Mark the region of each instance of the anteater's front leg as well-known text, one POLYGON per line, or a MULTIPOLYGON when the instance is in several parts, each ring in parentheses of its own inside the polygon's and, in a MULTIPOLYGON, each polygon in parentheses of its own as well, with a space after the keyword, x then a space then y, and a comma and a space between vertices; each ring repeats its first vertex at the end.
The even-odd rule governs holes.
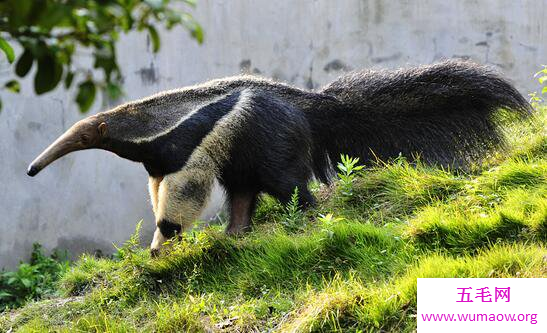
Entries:
POLYGON ((197 219, 207 203, 213 184, 214 177, 207 170, 200 168, 185 168, 177 172, 164 176, 157 188, 157 203, 154 207, 155 218, 157 226, 151 246, 151 251, 153 255, 158 253, 163 243, 191 226, 194 220, 197 219))
POLYGON ((149 193, 152 206, 153 210, 153 213, 156 214, 158 203, 158 196, 159 188, 160 184, 163 179, 163 177, 162 176, 158 177, 154 177, 150 176, 149 179, 149 193))

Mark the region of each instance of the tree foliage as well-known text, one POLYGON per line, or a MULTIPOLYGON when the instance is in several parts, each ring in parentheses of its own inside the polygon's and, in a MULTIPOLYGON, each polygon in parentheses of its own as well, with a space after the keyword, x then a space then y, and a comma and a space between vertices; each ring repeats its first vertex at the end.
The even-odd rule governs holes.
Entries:
MULTIPOLYGON (((85 112, 92 106, 98 89, 106 92, 109 97, 115 99, 121 94, 121 85, 122 77, 116 54, 115 44, 121 34, 134 30, 147 32, 154 52, 160 49, 160 39, 157 27, 162 26, 168 29, 178 26, 184 26, 200 44, 203 39, 203 32, 200 26, 184 8, 196 6, 194 0, 11 0, 0 1, 0 49, 14 68, 16 75, 21 78, 27 76, 34 66, 34 89, 37 94, 43 94, 54 89, 63 81, 64 87, 68 89, 73 85, 77 85, 76 101, 81 111, 85 112), (90 53, 93 68, 85 68, 73 61, 77 50, 90 53), (22 50, 17 59, 13 47, 16 43, 20 45, 22 50)), ((21 90, 17 79, 2 83, 5 89, 15 92, 21 90)))

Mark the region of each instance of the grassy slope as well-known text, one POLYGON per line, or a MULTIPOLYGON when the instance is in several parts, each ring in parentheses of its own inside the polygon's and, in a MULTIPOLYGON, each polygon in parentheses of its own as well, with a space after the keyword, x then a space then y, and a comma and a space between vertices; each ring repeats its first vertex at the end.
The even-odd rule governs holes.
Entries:
POLYGON ((299 331, 362 330, 413 331, 416 325, 416 277, 547 277, 547 142, 543 128, 547 112, 543 110, 538 128, 520 127, 511 131, 510 136, 516 148, 510 156, 496 157, 473 175, 457 174, 423 166, 412 167, 403 160, 365 170, 356 183, 352 197, 343 196, 339 188, 314 188, 320 203, 316 209, 306 212, 300 227, 289 229, 283 223, 287 218, 284 208, 270 198, 263 198, 257 211, 255 231, 238 239, 225 237, 219 228, 194 233, 172 247, 169 253, 158 259, 150 259, 148 252, 137 247, 135 239, 120 250, 120 260, 98 259, 85 255, 63 279, 60 288, 67 298, 41 301, 0 317, 0 331, 11 329, 23 332, 44 330, 133 332, 140 331, 172 332, 177 331, 299 331), (331 212, 335 216, 330 222, 317 217, 331 212))

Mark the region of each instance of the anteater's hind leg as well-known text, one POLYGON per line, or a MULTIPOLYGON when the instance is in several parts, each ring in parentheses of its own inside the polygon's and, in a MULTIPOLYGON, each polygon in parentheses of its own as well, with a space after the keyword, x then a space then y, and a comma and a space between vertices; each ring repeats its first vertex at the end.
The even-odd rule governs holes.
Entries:
POLYGON ((308 183, 311 177, 311 171, 306 166, 305 160, 300 162, 285 169, 285 170, 274 173, 270 173, 270 178, 264 178, 265 191, 278 199, 284 204, 289 203, 296 189, 298 189, 298 196, 299 206, 303 209, 315 206, 315 199, 308 189, 308 183))
POLYGON ((306 184, 294 184, 294 186, 290 186, 278 190, 278 194, 274 195, 285 205, 291 201, 296 188, 298 189, 298 203, 300 208, 305 209, 315 206, 315 199, 308 189, 306 184))
POLYGON ((305 209, 313 207, 317 204, 314 197, 308 189, 306 184, 302 184, 299 188, 299 193, 298 191, 299 197, 299 204, 301 208, 305 209))
POLYGON ((275 197, 284 205, 288 204, 292 199, 293 194, 295 193, 295 189, 298 189, 298 203, 300 208, 305 209, 315 206, 315 199, 308 189, 306 182, 289 181, 288 183, 286 179, 285 180, 274 183, 267 188, 267 192, 275 197))
POLYGON ((250 230, 251 219, 256 203, 257 193, 253 191, 243 191, 241 192, 235 192, 230 194, 230 221, 226 229, 226 234, 237 234, 250 230))
POLYGON ((312 172, 309 163, 305 157, 305 153, 300 155, 289 161, 284 164, 280 163, 275 169, 268 169, 261 179, 264 191, 277 198, 284 205, 290 202, 296 188, 298 190, 298 196, 299 206, 303 209, 315 206, 315 199, 308 189, 308 183, 312 177, 312 172))

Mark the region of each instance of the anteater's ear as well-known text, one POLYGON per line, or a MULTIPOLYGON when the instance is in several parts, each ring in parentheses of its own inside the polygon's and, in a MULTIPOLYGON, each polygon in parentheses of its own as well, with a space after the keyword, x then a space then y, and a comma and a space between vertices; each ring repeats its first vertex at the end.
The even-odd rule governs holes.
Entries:
POLYGON ((105 122, 101 122, 103 123, 100 123, 98 127, 98 131, 101 137, 105 137, 105 136, 107 132, 107 126, 105 122))

